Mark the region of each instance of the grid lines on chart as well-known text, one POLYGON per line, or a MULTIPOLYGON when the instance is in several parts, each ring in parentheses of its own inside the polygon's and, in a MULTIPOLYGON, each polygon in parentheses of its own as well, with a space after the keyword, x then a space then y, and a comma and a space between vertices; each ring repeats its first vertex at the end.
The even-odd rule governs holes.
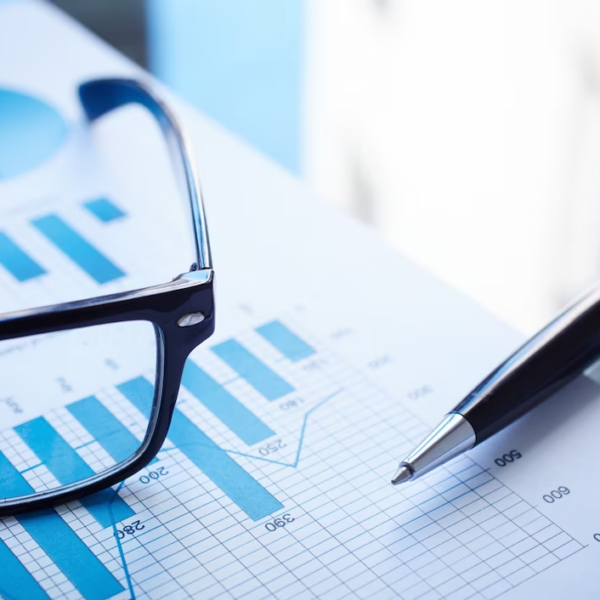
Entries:
MULTIPOLYGON (((466 456, 399 491, 388 484, 389 470, 397 452, 407 450, 428 431, 419 420, 305 333, 301 334, 318 350, 317 356, 294 364, 271 348, 263 357, 264 346, 252 331, 236 337, 295 387, 295 391, 271 403, 234 377, 206 348, 193 357, 231 390, 237 399, 267 422, 287 444, 265 457, 254 446, 248 447, 219 422, 201 402, 184 389, 178 410, 234 456, 237 463, 285 506, 267 518, 253 521, 177 447, 169 444, 160 452, 158 462, 129 480, 119 493, 134 512, 141 529, 131 536, 118 528, 102 528, 79 501, 57 509, 65 522, 127 589, 121 555, 125 555, 127 572, 137 598, 313 598, 493 598, 581 549, 581 545, 466 456), (270 531, 264 524, 287 515, 286 526, 270 531), (144 478, 144 474, 160 468, 160 479, 144 478), (288 410, 290 398, 297 398, 293 410, 288 410)), ((0 536, 54 598, 79 597, 76 590, 15 519, 5 519, 0 536)), ((90 466, 100 469, 113 461, 64 408, 57 408, 45 417, 90 466)), ((12 430, 0 435, 0 446, 38 487, 57 485, 50 473, 12 430)), ((142 435, 144 417, 125 395, 111 388, 95 394, 139 440, 142 435)))
MULTIPOLYGON (((344 391, 317 412, 308 425, 301 462, 297 469, 253 459, 250 455, 236 457, 248 472, 277 494, 297 524, 281 533, 281 537, 268 539, 262 523, 245 527, 243 516, 225 500, 228 512, 222 512, 224 497, 200 473, 197 479, 212 498, 195 506, 193 497, 178 497, 209 533, 193 549, 194 554, 217 576, 222 568, 227 589, 203 588, 218 597, 313 597, 320 594, 330 597, 351 597, 456 598, 480 597, 493 598, 581 548, 579 544, 467 457, 410 487, 410 491, 401 495, 389 485, 381 486, 393 458, 384 451, 385 446, 397 448, 401 439, 407 448, 426 431, 414 416, 390 402, 353 372, 329 356, 327 364, 325 389, 330 390, 343 381, 344 391), (271 553, 259 556, 260 551, 268 548, 271 553)), ((196 468, 181 461, 185 472, 194 473, 196 468)), ((190 496, 197 493, 195 486, 188 487, 190 496)), ((172 560, 180 560, 175 551, 172 560)))

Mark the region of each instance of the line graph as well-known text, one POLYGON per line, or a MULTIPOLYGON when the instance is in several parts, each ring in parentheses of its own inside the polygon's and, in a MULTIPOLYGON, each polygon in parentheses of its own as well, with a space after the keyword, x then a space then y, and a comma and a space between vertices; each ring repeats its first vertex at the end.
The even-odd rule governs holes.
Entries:
MULTIPOLYGON (((300 438, 295 459, 292 463, 286 463, 258 456, 240 453, 232 450, 224 449, 228 454, 243 456, 289 467, 296 468, 300 461, 304 437, 309 417, 319 408, 338 395, 342 390, 340 389, 325 398, 305 414, 300 435, 300 438)), ((118 493, 126 483, 122 482, 113 493, 113 498, 111 498, 108 509, 111 516, 111 525, 116 544, 119 550, 119 554, 124 572, 128 590, 131 596, 131 600, 135 600, 136 597, 131 578, 129 575, 126 558, 122 547, 121 540, 118 534, 117 525, 118 520, 115 516, 113 510, 113 503, 118 497, 118 493)), ((172 451, 168 449, 161 451, 161 455, 172 451)), ((201 447, 201 441, 196 444, 201 447)))
POLYGON ((296 468, 300 461, 304 438, 309 418, 315 411, 337 396, 344 390, 340 389, 329 395, 316 405, 309 409, 304 416, 300 433, 300 437, 295 458, 292 462, 287 463, 263 457, 240 452, 234 450, 224 449, 227 453, 234 455, 243 456, 256 460, 259 460, 288 467, 296 468))
MULTIPOLYGON (((581 550, 583 546, 470 459, 466 457, 399 492, 387 483, 391 447, 397 452, 414 443, 427 430, 423 424, 310 335, 278 319, 236 335, 235 354, 242 348, 288 385, 289 391, 275 400, 241 368, 208 347, 193 353, 193 368, 204 376, 202 390, 189 383, 182 390, 167 443, 152 465, 105 496, 108 523, 94 516, 93 508, 80 503, 43 518, 44 531, 54 531, 46 519, 61 519, 61 534, 83 540, 91 555, 119 587, 107 580, 90 591, 62 562, 46 533, 29 528, 60 573, 84 598, 157 598, 178 593, 181 597, 230 595, 240 597, 269 594, 281 598, 321 593, 327 596, 334 589, 348 597, 385 596, 392 592, 407 598, 426 598, 434 590, 463 597, 493 598, 581 550), (231 398, 272 433, 248 444, 229 415, 220 414, 209 394, 231 398), (123 518, 122 505, 130 512, 123 518), (80 520, 82 528, 71 529, 80 520)), ((116 461, 136 439, 129 423, 148 416, 153 394, 152 385, 143 375, 57 409, 62 418, 84 426, 93 439, 62 438, 60 419, 39 416, 15 429, 40 459, 23 470, 19 477, 49 468, 58 474, 63 465, 52 464, 53 456, 44 456, 51 441, 75 465, 99 453, 116 461)), ((14 553, 20 543, 12 529, 28 522, 26 518, 0 525, 0 553, 9 553, 6 565, 16 558, 23 567, 20 582, 41 597, 62 598, 61 587, 51 583, 58 575, 41 576, 21 561, 32 552, 14 553)), ((92 570, 84 564, 80 571, 88 577, 92 570)))
MULTIPOLYGON (((423 560, 425 555, 433 556, 432 560, 422 567, 433 571, 433 563, 440 562, 430 550, 458 543, 461 535, 470 535, 479 546, 478 552, 487 552, 485 561, 476 557, 474 564, 454 563, 450 566, 444 564, 432 574, 438 578, 448 577, 439 585, 462 590, 471 589, 473 593, 486 590, 484 597, 495 597, 538 571, 548 568, 571 553, 579 551, 582 547, 551 524, 534 509, 497 481, 486 471, 466 458, 415 494, 412 502, 394 516, 412 541, 413 545, 405 545, 401 552, 415 552, 415 544, 432 543, 435 537, 438 543, 408 561, 423 560), (551 552, 533 539, 527 530, 546 531, 544 535, 550 540, 563 536, 561 545, 551 552), (453 526, 464 525, 465 520, 470 526, 452 536, 446 532, 453 526), (457 509, 447 510, 451 505, 447 499, 460 506, 460 519, 456 518, 457 509), (515 513, 513 519, 499 519, 507 510, 515 513), (452 517, 456 522, 444 528, 440 524, 452 517), (446 539, 439 539, 439 533, 446 533, 446 539), (461 586, 457 587, 457 579, 461 581, 461 586), (439 531, 431 531, 436 525, 439 531), (559 559, 561 547, 564 553, 559 559), (476 574, 470 572, 474 569, 478 569, 476 574), (513 520, 522 524, 516 525, 513 520)), ((227 453, 251 461, 295 470, 300 466, 306 435, 317 412, 334 399, 348 391, 341 387, 321 399, 304 414, 297 444, 292 461, 284 461, 226 448, 227 453)), ((426 585, 422 579, 407 589, 411 594, 420 586, 426 585)), ((163 457, 179 451, 178 447, 163 451, 163 457)), ((350 543, 361 538, 359 534, 345 540, 350 543)), ((450 555, 458 556, 456 546, 448 550, 450 555)))

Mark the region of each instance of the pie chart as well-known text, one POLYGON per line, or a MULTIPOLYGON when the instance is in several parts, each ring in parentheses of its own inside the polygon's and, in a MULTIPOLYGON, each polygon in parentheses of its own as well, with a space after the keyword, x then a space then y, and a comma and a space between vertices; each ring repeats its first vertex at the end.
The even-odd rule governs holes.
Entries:
POLYGON ((0 181, 20 175, 44 163, 63 145, 68 135, 68 125, 57 110, 40 99, 14 90, 0 87, 0 181))

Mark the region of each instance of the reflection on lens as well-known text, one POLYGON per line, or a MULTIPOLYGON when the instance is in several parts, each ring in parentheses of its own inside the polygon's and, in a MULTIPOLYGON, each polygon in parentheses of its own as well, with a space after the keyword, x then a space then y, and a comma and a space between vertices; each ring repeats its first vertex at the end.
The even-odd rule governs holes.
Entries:
MULTIPOLYGON (((130 322, 98 326, 57 333, 0 341, 0 424, 0 503, 84 482, 131 458, 139 451, 148 429, 148 419, 120 390, 122 384, 143 379, 151 389, 155 382, 156 358, 156 338, 153 325, 145 322, 130 322)), ((118 521, 128 516, 129 507, 111 489, 81 501, 97 519, 106 520, 108 502, 118 521)))

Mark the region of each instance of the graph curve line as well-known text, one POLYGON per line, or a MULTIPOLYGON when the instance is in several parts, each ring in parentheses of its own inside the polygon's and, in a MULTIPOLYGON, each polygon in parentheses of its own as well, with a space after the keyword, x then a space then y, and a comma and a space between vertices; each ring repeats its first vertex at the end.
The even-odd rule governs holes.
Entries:
MULTIPOLYGON (((297 468, 300 461, 304 438, 309 418, 311 414, 340 394, 346 389, 340 388, 330 394, 306 412, 303 418, 298 445, 295 458, 293 462, 284 462, 276 460, 228 449, 223 449, 227 454, 246 457, 252 459, 292 468, 297 468)), ((166 454, 183 446, 180 444, 177 448, 170 448, 160 452, 166 454)), ((188 444, 186 446, 191 446, 200 447, 205 444, 200 443, 188 444)))
POLYGON ((118 533, 113 508, 113 503, 118 496, 120 491, 125 485, 125 481, 122 481, 114 492, 113 496, 109 502, 108 507, 113 535, 115 539, 119 553, 126 581, 130 594, 130 600, 136 600, 136 596, 133 587, 133 583, 129 571, 124 551, 118 533))

